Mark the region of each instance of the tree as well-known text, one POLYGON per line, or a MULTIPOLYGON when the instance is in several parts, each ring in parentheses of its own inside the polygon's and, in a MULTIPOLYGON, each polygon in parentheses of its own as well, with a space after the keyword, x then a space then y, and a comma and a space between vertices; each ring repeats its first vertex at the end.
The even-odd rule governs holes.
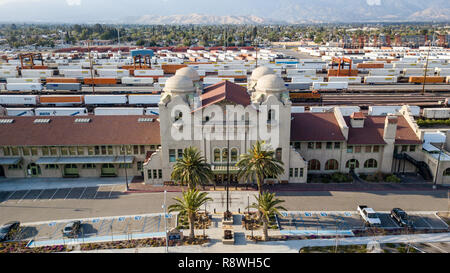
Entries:
POLYGON ((267 242, 268 236, 268 228, 270 217, 276 215, 280 215, 279 210, 287 210, 278 204, 280 204, 286 201, 276 198, 274 193, 265 192, 260 195, 255 197, 257 202, 248 207, 257 209, 262 217, 263 227, 263 240, 267 242))
POLYGON ((169 212, 178 212, 182 215, 187 216, 189 221, 190 233, 189 238, 193 239, 195 235, 194 233, 195 225, 194 226, 195 220, 195 216, 201 207, 208 201, 212 201, 212 198, 207 197, 208 193, 204 192, 200 192, 195 189, 191 189, 183 193, 183 198, 175 197, 174 199, 176 202, 176 204, 170 205, 168 208, 169 212))
POLYGON ((205 159, 199 152, 196 147, 189 147, 184 150, 181 158, 178 158, 174 166, 174 169, 171 175, 172 179, 181 182, 182 185, 187 184, 190 189, 194 189, 198 185, 203 185, 208 181, 212 180, 213 174, 210 165, 206 163, 205 159))
POLYGON ((275 151, 263 148, 264 142, 257 141, 253 146, 246 154, 242 154, 237 164, 235 165, 239 168, 238 175, 238 179, 243 179, 247 181, 256 178, 257 183, 260 196, 262 193, 262 184, 264 183, 264 179, 268 177, 272 177, 276 178, 284 172, 283 162, 274 157, 275 151))

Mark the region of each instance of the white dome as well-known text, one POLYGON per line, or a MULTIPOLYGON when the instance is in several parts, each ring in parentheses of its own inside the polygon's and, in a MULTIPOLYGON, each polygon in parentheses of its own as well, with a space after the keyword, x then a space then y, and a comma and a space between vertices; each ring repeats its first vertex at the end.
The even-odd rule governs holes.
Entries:
POLYGON ((284 82, 282 78, 277 75, 273 74, 269 74, 269 75, 262 76, 257 82, 256 87, 256 91, 270 92, 274 92, 281 91, 281 92, 286 91, 285 83, 284 82))
POLYGON ((184 67, 182 68, 177 70, 175 74, 175 75, 188 77, 189 78, 193 81, 199 81, 200 79, 200 77, 197 71, 194 69, 190 67, 184 67))
POLYGON ((194 92, 195 90, 193 83, 193 81, 189 78, 185 76, 176 75, 171 77, 166 81, 164 89, 165 92, 173 92, 177 93, 190 92, 194 92))
POLYGON ((251 79, 253 80, 257 80, 262 77, 262 76, 271 74, 275 74, 275 71, 271 68, 265 66, 261 66, 253 70, 252 74, 251 75, 251 79))

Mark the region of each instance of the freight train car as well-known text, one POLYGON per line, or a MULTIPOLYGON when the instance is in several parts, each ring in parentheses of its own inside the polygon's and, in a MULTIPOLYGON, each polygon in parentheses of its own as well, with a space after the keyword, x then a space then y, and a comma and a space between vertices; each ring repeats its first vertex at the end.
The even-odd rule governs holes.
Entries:
POLYGON ((17 105, 26 106, 28 105, 33 106, 38 104, 39 102, 39 97, 36 95, 0 95, 0 105, 8 106, 17 105))
POLYGON ((67 106, 69 105, 73 106, 78 105, 82 105, 84 102, 84 96, 82 95, 42 95, 38 98, 41 105, 63 106, 67 106))
POLYGON ((140 78, 132 77, 124 77, 121 79, 121 83, 127 85, 152 85, 154 81, 155 80, 151 77, 138 77, 140 78))
POLYGON ((40 83, 9 83, 6 85, 6 89, 9 91, 42 91, 43 87, 44 86, 40 83))
POLYGON ((38 116, 87 116, 89 111, 85 108, 36 108, 35 111, 35 115, 38 116))
POLYGON ((49 90, 60 90, 77 91, 81 91, 82 88, 81 83, 47 83, 46 85, 46 89, 49 90))
POLYGON ((6 115, 9 116, 33 116, 35 115, 34 108, 6 108, 6 115))
MULTIPOLYGON (((446 79, 445 77, 435 76, 427 76, 425 80, 425 83, 444 83, 446 79)), ((409 77, 409 83, 421 84, 424 83, 424 76, 413 76, 409 77)))
POLYGON ((41 83, 41 79, 39 78, 7 78, 6 81, 8 83, 36 83, 40 84, 41 83))
POLYGON ((398 79, 396 76, 367 76, 365 77, 364 78, 364 83, 372 85, 375 84, 393 84, 397 83, 398 79))
POLYGON ((343 91, 348 89, 348 82, 313 82, 312 90, 323 91, 343 91))
POLYGON ((294 102, 320 102, 322 99, 321 95, 319 92, 315 91, 297 91, 293 92, 289 92, 289 96, 291 101, 294 102))
POLYGON ((98 108, 94 108, 94 115, 106 115, 110 116, 115 115, 144 115, 144 108, 133 108, 129 107, 125 108, 121 108, 103 107, 96 107, 98 108))
POLYGON ((85 104, 88 105, 126 105, 128 101, 128 99, 126 95, 86 95, 84 96, 85 104))
POLYGON ((161 96, 159 95, 129 95, 128 98, 128 104, 133 105, 156 105, 159 103, 161 96))

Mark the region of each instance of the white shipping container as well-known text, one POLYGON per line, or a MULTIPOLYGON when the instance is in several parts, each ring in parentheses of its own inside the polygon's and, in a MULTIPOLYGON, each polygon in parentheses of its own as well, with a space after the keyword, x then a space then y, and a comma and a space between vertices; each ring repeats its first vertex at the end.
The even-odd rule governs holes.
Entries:
POLYGON ((401 69, 408 68, 423 68, 424 66, 424 64, 418 63, 405 63, 397 62, 393 62, 393 68, 397 68, 401 69))
POLYGON ((330 90, 343 90, 348 88, 348 83, 346 82, 313 82, 313 90, 325 90, 323 91, 330 90))
POLYGON ((94 108, 94 115, 140 115, 144 115, 144 108, 135 108, 137 107, 130 108, 132 107, 124 108, 116 108, 100 107, 96 107, 98 108, 94 108))
POLYGON ((34 108, 6 108, 6 115, 9 116, 33 116, 35 115, 34 110, 34 108))
POLYGON ((112 77, 116 78, 129 77, 129 70, 119 69, 98 69, 97 72, 100 77, 108 78, 112 78, 112 77))
POLYGON ((164 76, 164 71, 162 70, 134 70, 134 75, 137 76, 164 76))
POLYGON ((38 102, 38 96, 36 95, 0 95, 0 105, 36 105, 38 102))
POLYGON ((87 116, 89 111, 85 108, 36 108, 35 111, 35 115, 38 116, 87 116))
POLYGON ((123 77, 121 80, 122 84, 136 85, 141 84, 153 84, 154 80, 152 77, 142 77, 138 78, 134 77, 123 77))
POLYGON ((434 119, 446 119, 450 118, 450 108, 427 108, 423 109, 423 115, 425 118, 434 119))
POLYGON ((8 83, 6 86, 7 90, 10 91, 40 91, 43 89, 43 85, 39 83, 8 83))
POLYGON ((203 78, 203 83, 206 84, 215 84, 222 81, 227 80, 231 82, 234 82, 234 78, 226 78, 210 77, 207 77, 203 78))
POLYGON ((0 69, 0 78, 14 78, 18 76, 18 72, 15 68, 7 69, 4 68, 0 69))
MULTIPOLYGON (((403 69, 403 76, 407 77, 412 76, 423 76, 425 72, 425 68, 407 68, 403 69)), ((430 76, 434 76, 434 69, 432 68, 427 68, 427 75, 430 76)))
POLYGON ((316 69, 287 69, 286 72, 287 75, 308 75, 315 76, 316 74, 316 69))
POLYGON ((291 83, 309 83, 318 82, 322 82, 324 81, 324 77, 292 77, 291 79, 291 83))
POLYGON ((368 76, 364 77, 364 83, 368 84, 387 83, 397 83, 397 77, 395 76, 368 76))
POLYGON ((243 69, 244 70, 219 70, 218 72, 218 76, 246 76, 247 74, 247 70, 243 69))
POLYGON ((128 97, 130 106, 131 105, 140 104, 158 104, 160 100, 161 95, 129 95, 128 97))
POLYGON ((126 104, 128 100, 126 95, 85 95, 85 104, 88 105, 107 104, 126 104))
POLYGON ((304 113, 305 111, 305 107, 303 106, 292 106, 291 109, 291 113, 304 113))
MULTIPOLYGON (((337 107, 341 112, 343 116, 350 116, 352 113, 361 111, 360 107, 356 106, 339 106, 341 107, 337 107)), ((310 107, 310 112, 330 112, 334 111, 335 106, 325 106, 321 107, 310 107)))
POLYGON ((356 76, 352 77, 329 77, 328 80, 330 82, 347 82, 349 84, 361 84, 361 82, 362 78, 359 76, 356 76))
POLYGON ((398 69, 394 69, 394 68, 392 69, 370 69, 369 72, 369 76, 399 76, 402 70, 397 68, 398 69))
POLYGON ((39 78, 7 78, 7 83, 41 83, 41 79, 39 78))
POLYGON ((22 69, 21 71, 22 77, 27 78, 33 78, 37 77, 41 78, 45 78, 53 76, 53 70, 45 69, 22 69))
MULTIPOLYGON (((91 78, 91 75, 90 70, 86 69, 63 69, 65 70, 60 70, 60 74, 61 73, 65 76, 63 77, 72 78, 91 78)), ((94 75, 95 77, 95 72, 94 75)))

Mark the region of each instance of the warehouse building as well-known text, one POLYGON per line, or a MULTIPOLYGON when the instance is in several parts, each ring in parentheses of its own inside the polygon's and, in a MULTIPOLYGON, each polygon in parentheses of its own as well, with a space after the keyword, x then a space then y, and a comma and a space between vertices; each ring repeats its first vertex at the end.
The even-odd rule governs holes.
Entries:
MULTIPOLYGON (((339 172, 376 173, 408 172, 432 175, 429 168, 422 166, 426 156, 422 150, 423 136, 414 120, 409 107, 405 105, 396 115, 368 116, 358 111, 345 118, 337 107, 326 113, 291 113, 291 102, 283 80, 270 69, 261 66, 253 71, 249 90, 239 85, 226 81, 209 86, 200 93, 195 82, 199 79, 194 69, 186 68, 167 80, 159 105, 159 116, 87 116, 82 118, 74 117, 5 117, 0 120, 0 176, 9 177, 92 177, 115 176, 143 176, 146 184, 158 184, 171 183, 171 172, 177 158, 181 157, 184 149, 190 146, 197 146, 214 172, 214 183, 220 185, 226 181, 227 161, 230 157, 231 183, 245 183, 237 180, 237 170, 234 166, 240 155, 247 152, 260 137, 252 138, 251 129, 267 127, 276 141, 267 143, 275 152, 276 157, 284 162, 285 171, 278 179, 268 178, 266 183, 306 183, 308 173, 314 174, 339 172), (242 139, 211 139, 202 133, 212 131, 209 110, 215 108, 225 113, 229 105, 246 107, 249 116, 259 114, 264 107, 277 110, 269 113, 263 123, 254 123, 246 116, 236 122, 244 133, 242 139), (174 130, 189 128, 192 138, 180 141, 173 135, 174 130), (200 122, 182 123, 190 116, 193 121, 198 113, 202 113, 200 122), (189 110, 183 116, 176 110, 181 107, 189 110), (194 137, 197 132, 202 132, 201 138, 194 137)), ((219 119, 218 124, 225 124, 223 131, 228 134, 229 124, 219 119)))

